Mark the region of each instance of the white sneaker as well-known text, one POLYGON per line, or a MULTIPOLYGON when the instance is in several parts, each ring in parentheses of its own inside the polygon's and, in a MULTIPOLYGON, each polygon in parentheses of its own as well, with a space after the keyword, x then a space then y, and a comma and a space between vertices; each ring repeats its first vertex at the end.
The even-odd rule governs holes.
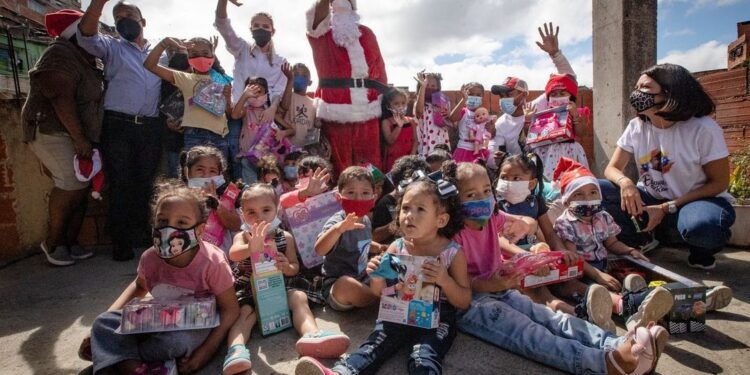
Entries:
POLYGON ((69 248, 70 256, 72 259, 77 260, 81 260, 90 258, 94 256, 94 252, 90 250, 85 249, 79 245, 71 245, 69 248))
POLYGON ((645 279, 641 275, 637 274, 628 274, 623 281, 622 288, 623 292, 636 292, 644 289, 648 286, 645 279))
POLYGON ((729 305, 733 297, 733 293, 732 289, 724 285, 720 285, 709 289, 706 294, 706 311, 713 311, 721 309, 729 305))
POLYGON ((41 249, 45 255, 48 262, 53 265, 58 266, 69 266, 75 264, 75 261, 71 258, 67 247, 63 246, 56 246, 54 250, 50 252, 44 240, 40 245, 41 249))
POLYGON ((640 252, 645 255, 647 253, 657 248, 660 244, 658 240, 656 240, 652 235, 651 240, 651 241, 639 247, 640 252))
MULTIPOLYGON (((626 320, 626 326, 628 330, 633 330, 639 327, 645 327, 648 323, 657 321, 670 312, 674 302, 671 293, 666 289, 662 287, 656 287, 648 293, 638 307, 636 312, 626 320)), ((630 298, 636 298, 632 294, 630 298)))

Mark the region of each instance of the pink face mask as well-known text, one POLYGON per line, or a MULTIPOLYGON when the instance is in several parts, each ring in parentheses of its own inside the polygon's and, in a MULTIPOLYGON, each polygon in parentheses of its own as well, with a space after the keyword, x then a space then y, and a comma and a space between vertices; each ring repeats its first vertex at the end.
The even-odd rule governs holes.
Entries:
POLYGON ((188 61, 189 65, 196 71, 201 73, 205 73, 209 71, 213 65, 215 59, 212 57, 196 57, 194 58, 189 58, 188 61))
POLYGON ((267 95, 262 95, 257 97, 248 99, 248 101, 251 107, 258 108, 262 108, 266 105, 267 101, 267 95))

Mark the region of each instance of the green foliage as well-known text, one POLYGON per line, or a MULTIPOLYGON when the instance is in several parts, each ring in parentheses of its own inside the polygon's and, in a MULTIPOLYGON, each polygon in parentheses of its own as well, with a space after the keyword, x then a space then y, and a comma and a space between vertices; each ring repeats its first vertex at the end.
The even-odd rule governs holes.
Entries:
POLYGON ((729 192, 731 194, 741 202, 737 203, 748 203, 750 200, 750 145, 747 145, 742 149, 735 152, 730 156, 731 161, 734 166, 734 169, 730 175, 729 192))

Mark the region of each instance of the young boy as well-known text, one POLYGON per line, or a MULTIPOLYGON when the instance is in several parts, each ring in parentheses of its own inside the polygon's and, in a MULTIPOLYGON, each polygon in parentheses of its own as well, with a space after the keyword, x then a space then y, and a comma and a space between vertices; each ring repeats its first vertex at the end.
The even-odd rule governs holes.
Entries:
POLYGON ((620 229, 610 214, 603 210, 601 203, 601 194, 598 182, 589 170, 577 162, 562 156, 554 172, 554 179, 560 181, 562 200, 566 210, 555 222, 554 229, 569 251, 575 251, 585 260, 584 269, 584 283, 604 285, 612 293, 613 312, 626 318, 626 325, 629 330, 652 321, 657 321, 669 312, 673 303, 672 297, 669 291, 662 287, 648 288, 644 279, 636 274, 628 275, 622 283, 608 273, 607 262, 608 252, 620 255, 627 255, 648 261, 639 251, 626 245, 617 239, 620 229))
POLYGON ((369 282, 365 271, 370 252, 379 253, 383 250, 379 244, 372 242, 372 226, 367 214, 374 208, 375 198, 375 185, 371 174, 365 167, 353 166, 345 169, 339 177, 337 199, 341 202, 343 209, 332 216, 325 224, 315 244, 315 250, 318 255, 326 257, 321 270, 324 277, 322 293, 327 302, 334 310, 345 311, 357 307, 363 307, 374 303, 377 299, 368 286, 369 282))
POLYGON ((303 63, 297 63, 291 68, 293 76, 287 83, 287 87, 281 105, 281 110, 277 115, 277 122, 284 123, 286 128, 293 128, 295 131, 294 135, 290 140, 297 147, 304 148, 311 154, 316 154, 310 148, 318 143, 319 135, 319 129, 315 128, 316 114, 316 109, 314 105, 314 101, 307 95, 307 89, 312 83, 309 70, 303 63))

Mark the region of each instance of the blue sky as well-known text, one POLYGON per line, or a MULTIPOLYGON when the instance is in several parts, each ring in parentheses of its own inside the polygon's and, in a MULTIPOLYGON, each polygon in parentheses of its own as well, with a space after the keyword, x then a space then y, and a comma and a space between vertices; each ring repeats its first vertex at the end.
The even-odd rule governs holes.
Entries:
MULTIPOLYGON (((532 89, 542 88, 554 67, 547 56, 533 43, 540 39, 536 28, 549 20, 560 26, 560 46, 572 64, 582 85, 593 86, 593 78, 591 0, 379 0, 358 0, 362 23, 371 28, 377 35, 386 64, 389 81, 397 85, 414 87, 413 74, 423 69, 442 72, 444 89, 457 89, 465 82, 478 81, 488 87, 511 75, 526 79, 532 89)), ((658 0, 658 62, 670 62, 680 64, 693 71, 726 68, 726 45, 736 38, 736 22, 750 19, 750 0, 658 0)), ((266 11, 273 15, 277 31, 273 38, 278 53, 294 63, 303 62, 312 68, 312 56, 305 35, 305 13, 313 0, 246 0, 242 7, 229 6, 229 15, 238 34, 249 39, 248 23, 252 13, 266 11)), ((166 36, 183 38, 217 35, 212 23, 216 1, 154 0, 129 0, 140 6, 147 21, 146 35, 153 43, 166 36)), ((221 44, 216 53, 226 67, 233 67, 232 57, 221 44)), ((112 24, 111 8, 115 1, 109 1, 102 21, 112 24)), ((91 0, 82 0, 84 10, 91 0)))

